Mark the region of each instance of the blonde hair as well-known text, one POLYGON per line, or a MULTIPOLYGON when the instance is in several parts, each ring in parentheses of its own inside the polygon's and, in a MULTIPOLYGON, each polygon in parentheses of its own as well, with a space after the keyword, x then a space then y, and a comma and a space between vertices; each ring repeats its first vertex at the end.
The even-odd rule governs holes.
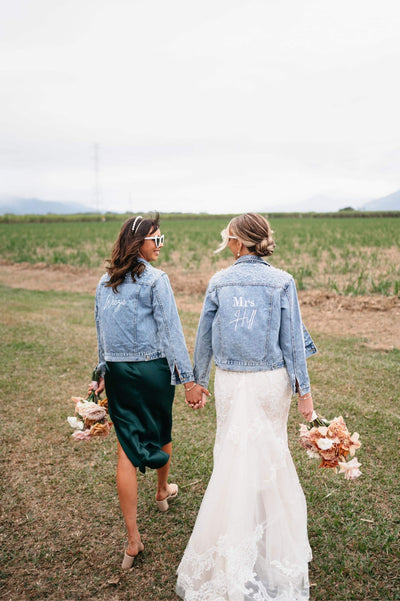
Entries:
POLYGON ((238 238, 250 252, 260 257, 273 255, 272 254, 276 245, 272 237, 273 232, 267 219, 260 214, 252 213, 248 213, 236 217, 231 220, 226 228, 221 232, 222 242, 218 249, 214 252, 217 253, 225 249, 228 243, 230 234, 238 238))

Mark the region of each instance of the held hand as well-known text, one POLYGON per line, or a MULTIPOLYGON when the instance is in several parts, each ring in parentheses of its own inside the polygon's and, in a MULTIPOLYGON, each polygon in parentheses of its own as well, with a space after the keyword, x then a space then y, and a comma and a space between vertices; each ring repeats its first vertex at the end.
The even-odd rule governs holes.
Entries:
MULTIPOLYGON (((103 377, 99 377, 97 389, 96 387, 95 392, 96 396, 99 396, 105 389, 105 381, 103 377)), ((88 390, 88 394, 90 394, 95 388, 92 382, 89 386, 88 390)))
POLYGON ((211 395, 208 390, 200 385, 193 382, 189 382, 191 383, 186 383, 185 390, 185 401, 188 405, 194 409, 198 409, 204 407, 207 401, 207 397, 210 397, 211 395))
POLYGON ((313 413, 313 401, 311 393, 308 393, 303 396, 298 396, 298 409, 299 411, 307 421, 311 421, 313 413))

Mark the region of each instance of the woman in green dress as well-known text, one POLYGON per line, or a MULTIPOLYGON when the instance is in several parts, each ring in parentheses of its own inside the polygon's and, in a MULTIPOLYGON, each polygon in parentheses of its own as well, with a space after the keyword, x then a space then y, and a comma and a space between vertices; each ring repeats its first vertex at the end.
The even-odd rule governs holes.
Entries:
POLYGON ((150 264, 158 258, 165 240, 159 228, 158 214, 154 219, 130 218, 123 225, 114 246, 105 275, 100 279, 96 292, 95 316, 97 332, 99 364, 97 368, 100 375, 98 393, 106 388, 110 414, 118 439, 117 489, 128 536, 122 567, 128 570, 133 564, 134 558, 144 549, 137 524, 137 468, 144 472, 147 467, 157 470, 156 504, 160 511, 167 511, 169 502, 178 495, 178 485, 168 483, 171 453, 172 406, 176 384, 184 384, 187 403, 194 407, 202 406, 203 393, 209 395, 207 390, 194 382, 192 367, 168 276, 150 264))

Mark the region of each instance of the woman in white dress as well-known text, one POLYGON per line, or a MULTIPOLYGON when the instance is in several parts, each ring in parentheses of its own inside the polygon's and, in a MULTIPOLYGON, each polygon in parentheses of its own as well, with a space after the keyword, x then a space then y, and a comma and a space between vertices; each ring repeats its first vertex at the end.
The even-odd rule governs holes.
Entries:
POLYGON ((228 246, 237 260, 232 266, 215 274, 208 286, 197 332, 194 356, 194 372, 196 381, 204 387, 208 385, 212 357, 216 365, 215 390, 217 429, 214 450, 214 468, 190 539, 178 569, 177 594, 186 601, 304 601, 309 599, 308 566, 311 556, 307 533, 307 510, 304 495, 288 448, 287 435, 287 420, 292 394, 298 392, 298 409, 307 420, 311 419, 313 404, 305 358, 317 351, 302 323, 294 280, 290 275, 269 265, 262 257, 271 255, 275 246, 268 221, 261 215, 250 213, 233 218, 222 234, 223 240, 219 251, 228 246))

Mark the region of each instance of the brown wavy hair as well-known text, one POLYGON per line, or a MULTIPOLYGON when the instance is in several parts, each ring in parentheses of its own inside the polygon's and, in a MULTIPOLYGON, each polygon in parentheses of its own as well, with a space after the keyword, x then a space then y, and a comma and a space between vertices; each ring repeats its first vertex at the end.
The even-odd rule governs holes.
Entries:
POLYGON ((110 276, 106 286, 111 287, 116 294, 119 286, 124 281, 127 274, 130 273, 133 281, 140 277, 145 269, 145 264, 138 260, 140 248, 145 238, 155 232, 159 227, 159 214, 157 213, 151 218, 141 219, 137 217, 133 217, 126 220, 122 226, 118 237, 112 249, 111 257, 106 263, 107 274, 110 276), (134 224, 134 231, 131 230, 134 224))

